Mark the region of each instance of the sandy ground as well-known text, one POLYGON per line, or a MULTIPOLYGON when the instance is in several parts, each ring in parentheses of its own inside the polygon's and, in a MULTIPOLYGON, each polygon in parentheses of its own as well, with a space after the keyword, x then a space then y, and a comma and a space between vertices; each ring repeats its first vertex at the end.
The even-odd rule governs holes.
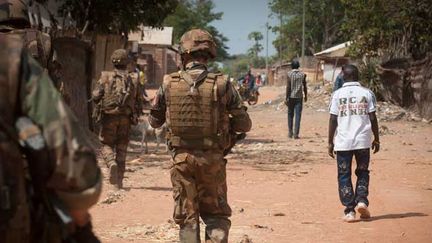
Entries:
MULTIPOLYGON (((432 242, 432 125, 420 122, 408 122, 402 121, 381 123, 389 129, 381 138, 382 152, 372 156, 370 190, 370 209, 373 217, 369 220, 346 223, 341 220, 343 209, 338 199, 336 162, 326 154, 328 116, 323 103, 322 107, 307 104, 303 113, 300 141, 287 139, 286 111, 276 109, 276 105, 260 105, 248 108, 253 122, 253 130, 248 134, 248 138, 236 147, 233 153, 228 157, 229 161, 227 169, 229 201, 233 211, 230 242, 432 242)), ((177 227, 171 220, 173 205, 169 175, 169 156, 164 153, 162 148, 157 153, 152 143, 149 155, 141 154, 137 143, 131 142, 124 190, 115 191, 106 181, 100 203, 91 210, 95 231, 103 242, 178 242, 177 227)), ((283 88, 271 87, 261 89, 261 103, 274 99, 283 92, 283 88)), ((319 101, 311 99, 310 104, 319 101)))

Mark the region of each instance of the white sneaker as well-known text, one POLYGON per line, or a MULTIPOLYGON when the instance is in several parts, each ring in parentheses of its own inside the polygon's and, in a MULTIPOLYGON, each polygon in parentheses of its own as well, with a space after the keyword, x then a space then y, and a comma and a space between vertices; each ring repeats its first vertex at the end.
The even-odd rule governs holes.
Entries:
POLYGON ((367 219, 371 217, 370 212, 368 209, 368 206, 363 202, 359 202, 357 205, 357 209, 360 214, 360 218, 363 219, 367 219))
POLYGON ((356 213, 354 212, 350 212, 346 214, 345 214, 343 218, 344 221, 347 222, 351 222, 355 221, 355 219, 356 213))

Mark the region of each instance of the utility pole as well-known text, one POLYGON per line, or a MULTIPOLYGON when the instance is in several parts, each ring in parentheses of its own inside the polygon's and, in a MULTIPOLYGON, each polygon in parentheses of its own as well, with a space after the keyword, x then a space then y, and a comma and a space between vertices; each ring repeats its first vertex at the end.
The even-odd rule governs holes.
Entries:
MULTIPOLYGON (((279 57, 279 65, 282 65, 282 46, 280 42, 279 45, 278 51, 279 57)), ((280 25, 279 29, 281 30, 282 29, 282 13, 280 9, 279 17, 280 25)), ((281 35, 281 31, 279 32, 281 35)))
POLYGON ((302 66, 304 63, 305 47, 305 0, 303 0, 303 7, 302 24, 302 41, 301 52, 302 66))
POLYGON ((269 36, 269 23, 267 22, 265 26, 266 28, 266 55, 265 60, 266 70, 266 74, 268 71, 268 48, 269 38, 268 40, 269 36))

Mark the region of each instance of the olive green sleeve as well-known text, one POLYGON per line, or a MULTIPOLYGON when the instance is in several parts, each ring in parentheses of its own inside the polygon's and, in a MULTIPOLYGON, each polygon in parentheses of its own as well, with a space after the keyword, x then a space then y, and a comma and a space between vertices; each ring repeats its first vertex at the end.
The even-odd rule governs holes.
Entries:
POLYGON ((227 99, 227 109, 230 116, 230 124, 231 128, 234 132, 243 133, 250 131, 252 126, 252 122, 247 112, 247 108, 244 105, 241 97, 237 90, 233 86, 229 81, 227 84, 227 93, 226 91, 227 99))
POLYGON ((47 184, 48 187, 54 190, 69 209, 84 209, 88 208, 96 203, 100 195, 101 189, 101 173, 96 160, 95 154, 72 112, 65 104, 46 73, 38 64, 35 60, 28 55, 24 55, 21 67, 21 87, 20 91, 21 101, 21 112, 33 120, 41 129, 49 152, 49 156, 53 161, 54 167, 53 172, 47 184))

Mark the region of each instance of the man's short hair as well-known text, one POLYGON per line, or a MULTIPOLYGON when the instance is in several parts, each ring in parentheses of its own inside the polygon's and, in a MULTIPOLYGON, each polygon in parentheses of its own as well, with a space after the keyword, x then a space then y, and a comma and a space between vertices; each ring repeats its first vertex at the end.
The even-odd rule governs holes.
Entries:
POLYGON ((343 70, 344 76, 345 77, 351 77, 353 81, 358 81, 359 79, 359 71, 357 67, 355 65, 351 64, 346 64, 348 65, 345 65, 343 70))
POLYGON ((294 69, 298 69, 300 66, 300 64, 298 60, 293 60, 291 63, 291 68, 294 69))

